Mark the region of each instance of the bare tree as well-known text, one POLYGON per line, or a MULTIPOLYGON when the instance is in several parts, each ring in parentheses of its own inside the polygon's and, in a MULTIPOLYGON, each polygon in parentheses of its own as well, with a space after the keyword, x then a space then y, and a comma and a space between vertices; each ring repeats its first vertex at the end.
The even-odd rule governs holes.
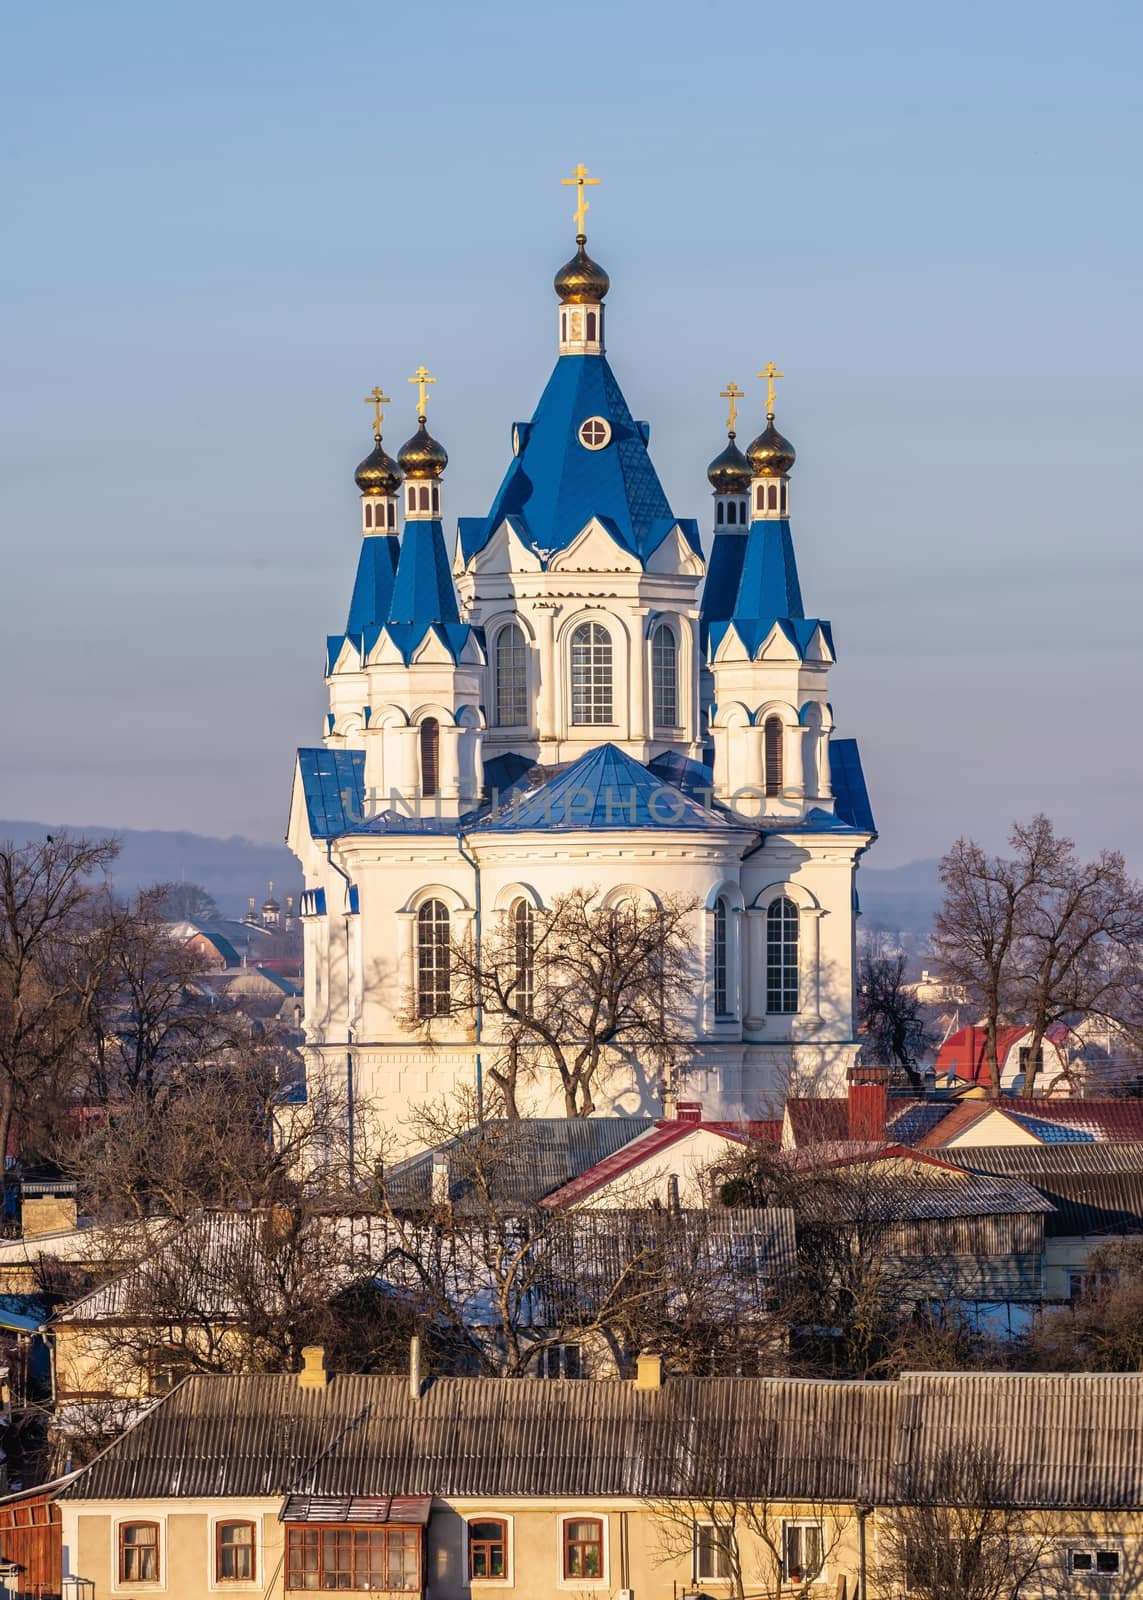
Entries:
POLYGON ((1031 1366, 1048 1371, 1113 1372, 1143 1371, 1143 1240, 1136 1238, 1108 1241, 1093 1251, 1086 1264, 1082 1288, 1069 1306, 1043 1312, 1028 1337, 1026 1353, 1031 1366))
POLYGON ((211 921, 222 917, 222 912, 213 896, 205 889, 196 883, 173 880, 164 880, 153 885, 147 890, 156 918, 171 922, 182 920, 211 921))
POLYGON ((896 1503, 877 1516, 877 1591, 885 1597, 913 1594, 921 1600, 1016 1600, 1028 1587, 1043 1597, 1060 1588, 1056 1553, 1045 1516, 1022 1507, 1015 1492, 1014 1475, 998 1451, 974 1440, 931 1461, 923 1461, 918 1483, 906 1471, 894 1497, 896 1503))
POLYGON ((905 984, 907 958, 903 952, 874 946, 861 954, 858 965, 857 992, 859 1028, 863 1036, 862 1057, 872 1064, 897 1068, 904 1072, 913 1088, 920 1091, 924 1084, 917 1064, 933 1041, 931 1030, 917 996, 905 984))
POLYGON ((0 1160, 7 1152, 14 1117, 23 1116, 29 1125, 70 1090, 79 1048, 101 976, 105 947, 98 930, 99 908, 106 895, 105 874, 117 855, 118 843, 108 838, 95 840, 60 833, 20 848, 0 843, 0 1160))
POLYGON ((557 898, 549 908, 523 903, 485 929, 479 948, 461 941, 452 947, 452 1011, 468 1016, 480 1014, 483 1038, 489 1047, 489 1074, 508 1116, 519 1115, 518 1092, 525 1078, 547 1072, 559 1077, 567 1117, 589 1116, 595 1109, 594 1093, 600 1076, 623 1061, 634 1062, 669 1094, 689 1050, 690 1011, 698 978, 693 927, 694 902, 671 896, 657 904, 604 904, 595 888, 579 888, 557 898))

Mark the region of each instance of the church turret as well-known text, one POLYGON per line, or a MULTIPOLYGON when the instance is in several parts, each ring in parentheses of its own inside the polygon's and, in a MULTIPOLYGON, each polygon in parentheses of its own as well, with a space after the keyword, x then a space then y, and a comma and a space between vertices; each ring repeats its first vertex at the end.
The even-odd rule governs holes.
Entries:
MULTIPOLYGON (((380 387, 375 387, 364 402, 374 407, 373 450, 356 468, 355 480, 361 493, 363 542, 346 627, 347 636, 360 637, 368 629, 384 621, 388 616, 399 552, 397 502, 402 473, 382 445, 383 407, 390 402, 380 387)), ((335 659, 339 648, 335 637, 331 642, 331 654, 335 659)))
POLYGON ((398 454, 398 464, 405 479, 405 521, 440 519, 441 514, 441 498, 440 479, 448 463, 448 457, 444 447, 427 431, 427 386, 437 381, 422 364, 408 382, 417 384, 419 389, 418 416, 418 431, 401 448, 398 454))
POLYGON ((728 401, 727 445, 708 465, 707 474, 714 496, 714 535, 702 605, 703 632, 711 621, 726 621, 732 613, 742 571, 749 521, 751 470, 749 461, 736 442, 737 401, 744 394, 732 381, 719 395, 728 401))
POLYGON ((752 517, 745 540, 739 542, 739 575, 732 605, 727 609, 724 581, 704 604, 708 664, 714 681, 714 711, 711 724, 716 792, 750 796, 745 805, 769 816, 802 816, 810 805, 832 810, 828 747, 831 719, 826 678, 834 658, 830 623, 805 616, 788 513, 790 471, 797 457, 793 445, 778 432, 774 419, 774 380, 783 376, 771 361, 760 375, 768 382, 766 426, 747 449, 752 517))
POLYGON ((602 355, 604 348, 603 326, 604 314, 603 302, 611 284, 607 272, 586 253, 585 216, 590 207, 584 192, 586 186, 596 186, 601 180, 589 176, 587 168, 580 162, 571 178, 561 180, 563 184, 577 186, 576 233, 577 253, 555 274, 554 285, 561 304, 559 315, 559 355, 602 355))
POLYGON ((374 448, 356 469, 355 480, 362 496, 362 531, 366 536, 397 535, 397 496, 402 476, 397 464, 384 449, 382 443, 383 407, 391 402, 376 385, 364 402, 374 406, 374 448))

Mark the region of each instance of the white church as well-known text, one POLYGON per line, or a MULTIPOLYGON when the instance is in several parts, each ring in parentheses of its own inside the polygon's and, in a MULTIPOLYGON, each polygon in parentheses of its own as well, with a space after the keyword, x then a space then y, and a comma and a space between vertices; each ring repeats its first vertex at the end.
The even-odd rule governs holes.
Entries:
MULTIPOLYGON (((805 614, 789 517, 794 448, 775 428, 772 363, 765 424, 744 453, 735 442, 737 386, 729 385, 729 439, 707 471, 713 493, 706 547, 699 521, 673 513, 651 460, 649 423, 634 419, 605 354, 607 272, 586 253, 584 168, 578 168, 577 253, 555 274, 557 361, 530 420, 513 423, 509 465, 487 515, 459 517, 454 541, 444 533, 445 447, 427 431, 428 372, 420 368, 418 429, 392 459, 382 444, 378 389, 374 448, 356 471, 362 507, 361 550, 345 626, 326 641, 327 719, 321 744, 298 751, 287 839, 302 865, 307 1073, 352 1085, 397 1130, 415 1106, 480 1081, 482 1046, 475 1018, 452 1012, 449 948, 530 914, 573 887, 594 887, 602 903, 680 894, 695 904, 693 938, 704 972, 691 1020, 694 1055, 672 1097, 701 1103, 704 1117, 733 1120, 780 1115, 787 1094, 841 1094, 855 1057, 856 865, 876 835, 855 741, 835 738, 828 679, 835 660, 831 623, 805 614)), ((662 1116, 664 1086, 623 1068, 598 1085, 600 1112, 662 1116)), ((543 1083, 528 1084, 521 1099, 533 1115, 558 1115, 563 1096, 543 1083)))

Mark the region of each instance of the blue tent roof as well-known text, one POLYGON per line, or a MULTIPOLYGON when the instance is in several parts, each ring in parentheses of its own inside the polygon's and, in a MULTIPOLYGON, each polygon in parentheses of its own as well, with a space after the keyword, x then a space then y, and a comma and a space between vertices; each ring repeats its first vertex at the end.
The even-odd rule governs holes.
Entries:
POLYGON ((776 624, 800 657, 804 658, 815 633, 820 627, 831 653, 834 653, 831 624, 826 620, 801 618, 790 619, 780 615, 773 615, 750 619, 735 616, 732 620, 709 623, 709 656, 713 657, 726 634, 733 629, 737 633, 749 655, 753 658, 776 624))
POLYGON ((373 620, 401 624, 431 624, 455 624, 459 622, 459 613, 441 522, 435 519, 430 521, 409 521, 405 524, 389 607, 386 614, 373 620))
POLYGON ((789 521, 778 521, 754 521, 749 530, 739 586, 731 616, 736 619, 781 618, 802 619, 804 612, 789 521))
POLYGON ((527 791, 498 813, 470 829, 474 831, 590 831, 644 829, 721 831, 735 826, 724 812, 703 805, 614 746, 607 743, 590 751, 538 788, 527 791))
MULTIPOLYGON (((549 552, 566 548, 593 516, 604 521, 621 547, 644 561, 677 523, 648 454, 645 430, 633 418, 612 371, 603 355, 560 356, 529 426, 517 429, 520 451, 508 469, 487 518, 460 520, 461 552, 466 561, 485 545, 505 518, 514 518, 517 531, 535 550, 549 552), (611 427, 610 442, 599 450, 588 449, 577 439, 580 425, 591 416, 603 417, 611 427)), ((702 554, 697 524, 689 520, 679 523, 696 554, 702 554)))
POLYGON ((359 750, 316 748, 298 749, 298 762, 311 837, 318 839, 332 838, 362 820, 364 813, 364 782, 365 754, 359 750))
POLYGON ((835 797, 835 813, 841 820, 862 831, 877 833, 857 742, 853 739, 831 739, 829 748, 831 779, 835 797))
POLYGON ((346 634, 360 634, 369 626, 384 622, 389 614, 399 553, 399 540, 393 535, 376 535, 363 538, 346 627, 346 634))
POLYGON ((733 615, 745 559, 747 540, 746 531, 742 530, 734 533, 719 531, 713 541, 701 603, 701 625, 704 644, 710 622, 727 621, 733 615))

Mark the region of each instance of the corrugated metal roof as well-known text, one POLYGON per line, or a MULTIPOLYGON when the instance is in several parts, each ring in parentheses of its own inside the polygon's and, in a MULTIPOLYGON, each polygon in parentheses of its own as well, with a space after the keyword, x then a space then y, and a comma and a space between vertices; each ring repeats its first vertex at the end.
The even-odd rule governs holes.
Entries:
POLYGON ((948 1155, 961 1166, 979 1172, 992 1172, 1021 1179, 1039 1191, 1055 1207, 1044 1226, 1050 1238, 1091 1234, 1130 1234, 1143 1232, 1143 1145, 1100 1142, 1089 1144, 961 1148, 948 1155))
POLYGON ((664 1496, 718 1482, 729 1493, 836 1500, 884 1496, 893 1449, 896 1385, 785 1379, 681 1379, 649 1391, 618 1380, 437 1379, 414 1401, 405 1377, 335 1376, 324 1390, 302 1390, 295 1375, 191 1377, 63 1490, 64 1499, 90 1500, 152 1497, 373 1494, 455 1496, 664 1496))

